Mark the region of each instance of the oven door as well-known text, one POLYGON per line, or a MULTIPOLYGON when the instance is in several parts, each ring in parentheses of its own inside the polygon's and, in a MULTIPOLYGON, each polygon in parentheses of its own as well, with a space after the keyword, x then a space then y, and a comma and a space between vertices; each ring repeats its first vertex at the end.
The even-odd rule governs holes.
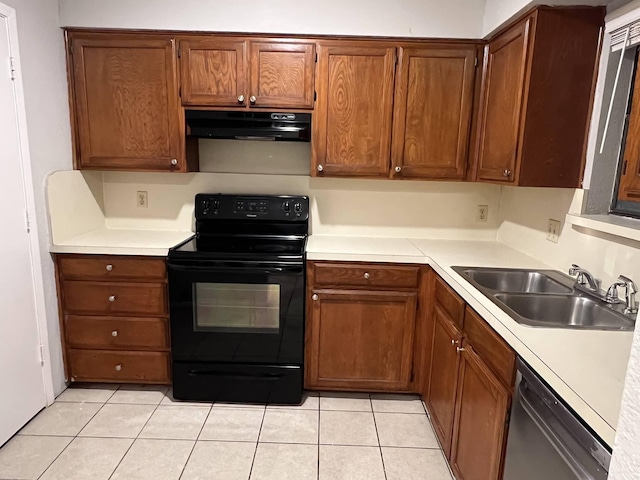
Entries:
POLYGON ((304 348, 304 311, 305 283, 304 262, 201 261, 170 260, 168 266, 171 336, 173 362, 270 365, 302 365, 304 348))

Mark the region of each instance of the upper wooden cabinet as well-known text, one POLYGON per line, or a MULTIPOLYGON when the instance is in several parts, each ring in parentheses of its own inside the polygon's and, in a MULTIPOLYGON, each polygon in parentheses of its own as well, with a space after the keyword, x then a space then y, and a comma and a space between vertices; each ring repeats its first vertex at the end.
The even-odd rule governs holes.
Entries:
POLYGON ((319 61, 317 89, 318 97, 313 122, 312 175, 356 176, 385 177, 389 176, 389 166, 393 104, 393 92, 395 68, 395 47, 373 42, 319 43, 318 48, 319 61))
POLYGON ((466 173, 469 137, 472 114, 476 57, 476 46, 464 45, 400 48, 395 89, 391 176, 399 178, 463 179, 466 173))
POLYGON ((194 36, 179 38, 181 73, 181 92, 183 105, 192 106, 311 109, 314 105, 315 44, 311 42, 300 42, 273 40, 247 40, 229 37, 194 36))
POLYGON ((623 164, 618 191, 618 200, 630 202, 640 202, 640 61, 636 60, 636 67, 634 83, 628 121, 628 125, 623 153, 623 164))
POLYGON ((527 186, 554 187, 580 187, 583 171, 587 133, 605 9, 601 7, 539 7, 532 13, 491 40, 485 48, 482 93, 480 104, 477 155, 477 180, 505 183, 527 186))
POLYGON ((178 87, 175 43, 170 37, 158 35, 107 34, 70 32, 68 37, 70 96, 76 168, 91 169, 164 171, 186 171, 196 163, 187 163, 184 129, 184 116, 178 95, 178 87))

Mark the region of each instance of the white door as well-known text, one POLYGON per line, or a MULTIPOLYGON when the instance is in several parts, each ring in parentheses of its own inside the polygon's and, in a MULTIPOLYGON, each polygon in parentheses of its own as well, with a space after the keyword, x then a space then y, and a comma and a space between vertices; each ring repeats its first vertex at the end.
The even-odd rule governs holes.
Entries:
POLYGON ((35 287, 30 245, 31 241, 27 226, 26 215, 27 209, 20 134, 27 134, 18 130, 17 104, 10 58, 12 54, 10 39, 9 18, 0 10, 0 220, 0 253, 0 350, 0 446, 4 443, 45 406, 46 400, 36 309, 35 287))

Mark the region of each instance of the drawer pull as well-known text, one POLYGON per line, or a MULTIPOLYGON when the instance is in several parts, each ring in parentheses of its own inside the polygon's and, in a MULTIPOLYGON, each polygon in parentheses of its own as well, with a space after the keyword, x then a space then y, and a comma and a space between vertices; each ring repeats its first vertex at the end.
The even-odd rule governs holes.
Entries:
POLYGON ((459 353, 464 351, 467 349, 460 347, 456 347, 456 351, 459 353))
POLYGON ((319 298, 317 294, 313 294, 312 297, 312 299, 315 300, 313 301, 318 300, 318 298, 319 298))
POLYGON ((121 364, 117 364, 115 367, 116 372, 117 371, 121 371, 122 370, 122 366, 121 364))
POLYGON ((119 331, 115 330, 111 332, 111 334, 113 337, 117 337, 118 336, 118 332, 119 331))
POLYGON ((107 266, 106 264, 106 270, 110 272, 111 271, 113 270, 113 266, 112 264, 108 264, 107 266))
POLYGON ((367 272, 364 273, 364 278, 367 279, 371 278, 370 277, 370 274, 367 272))
POLYGON ((458 344, 459 342, 457 340, 453 339, 451 341, 452 346, 454 346, 458 344))
POLYGON ((108 297, 109 302, 114 302, 116 300, 116 296, 114 295, 112 295, 108 297))

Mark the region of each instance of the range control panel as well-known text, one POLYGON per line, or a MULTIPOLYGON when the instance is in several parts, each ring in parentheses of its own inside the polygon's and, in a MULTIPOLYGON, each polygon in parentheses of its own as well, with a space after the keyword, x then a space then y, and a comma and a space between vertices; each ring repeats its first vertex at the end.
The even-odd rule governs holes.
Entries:
POLYGON ((206 194, 197 194, 195 201, 195 216, 197 220, 236 219, 249 219, 279 221, 307 221, 309 216, 309 199, 305 196, 262 196, 240 195, 206 194))

